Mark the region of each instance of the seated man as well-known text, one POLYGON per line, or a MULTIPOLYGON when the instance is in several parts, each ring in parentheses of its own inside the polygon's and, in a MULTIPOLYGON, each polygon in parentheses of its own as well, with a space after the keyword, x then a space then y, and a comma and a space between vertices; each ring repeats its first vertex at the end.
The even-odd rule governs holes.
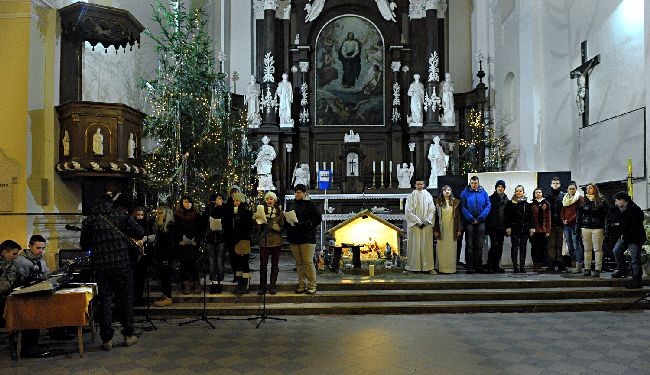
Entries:
POLYGON ((43 255, 46 245, 46 240, 40 235, 32 235, 29 241, 29 247, 17 257, 14 263, 22 278, 27 281, 40 280, 44 279, 46 275, 50 271, 43 257, 43 255))
MULTIPOLYGON (((11 240, 6 240, 0 244, 0 322, 3 327, 6 323, 2 318, 4 312, 6 297, 10 294, 14 287, 18 286, 22 279, 21 275, 16 267, 15 260, 19 255, 21 248, 19 244, 11 240)), ((21 356, 29 358, 41 358, 50 356, 50 352, 46 349, 39 347, 38 342, 38 338, 39 330, 24 330, 23 334, 22 351, 21 356)))

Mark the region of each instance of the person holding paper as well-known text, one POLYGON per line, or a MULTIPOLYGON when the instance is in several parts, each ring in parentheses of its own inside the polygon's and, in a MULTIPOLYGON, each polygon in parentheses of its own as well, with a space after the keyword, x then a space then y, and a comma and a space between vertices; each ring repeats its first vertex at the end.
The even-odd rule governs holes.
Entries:
POLYGON ((249 264, 251 232, 253 225, 252 213, 245 204, 246 198, 244 194, 240 193, 236 193, 232 196, 233 200, 233 205, 222 221, 225 238, 228 247, 233 249, 234 257, 232 261, 234 265, 233 271, 237 279, 237 286, 233 293, 236 294, 247 294, 249 290, 250 277, 251 277, 249 264))
POLYGON ((153 302, 153 305, 157 307, 165 307, 173 304, 172 293, 173 263, 175 258, 174 245, 174 215, 172 209, 161 204, 156 210, 155 235, 155 254, 157 262, 159 266, 159 270, 161 289, 162 295, 160 299, 153 302))
POLYGON ((190 196, 183 195, 175 210, 175 245, 177 243, 176 254, 180 264, 179 277, 183 285, 183 294, 187 295, 193 293, 198 294, 202 292, 198 271, 196 264, 199 254, 199 244, 204 233, 204 229, 201 218, 190 196))
POLYGON ((211 194, 209 201, 204 214, 204 220, 206 227, 206 242, 209 265, 209 277, 210 275, 209 290, 209 294, 218 294, 222 292, 222 287, 221 283, 224 279, 225 246, 225 242, 223 234, 222 221, 225 215, 225 210, 223 194, 216 192, 211 194))
POLYGON ((276 194, 270 191, 265 194, 264 198, 266 204, 258 206, 258 210, 253 217, 258 223, 258 227, 260 251, 260 285, 258 294, 263 295, 267 290, 267 270, 269 255, 271 255, 271 269, 270 282, 268 288, 268 292, 274 296, 277 292, 276 284, 279 271, 279 257, 283 241, 282 236, 282 231, 285 221, 284 214, 280 205, 276 194))
POLYGON ((316 206, 312 201, 305 199, 307 190, 306 186, 298 183, 295 187, 295 200, 290 210, 288 210, 286 215, 288 220, 289 214, 293 211, 297 219, 297 223, 291 224, 287 221, 285 225, 287 232, 287 239, 290 244, 290 249, 295 259, 298 276, 298 285, 296 291, 298 294, 303 293, 312 294, 316 294, 316 272, 313 260, 316 243, 316 230, 322 221, 322 217, 316 206))

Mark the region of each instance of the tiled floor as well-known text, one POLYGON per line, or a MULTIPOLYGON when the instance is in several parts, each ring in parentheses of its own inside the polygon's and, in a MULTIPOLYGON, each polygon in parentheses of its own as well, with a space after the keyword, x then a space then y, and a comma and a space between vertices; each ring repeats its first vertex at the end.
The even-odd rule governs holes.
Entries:
POLYGON ((183 320, 156 321, 157 331, 143 332, 137 346, 115 348, 109 352, 99 351, 99 343, 86 343, 86 357, 80 358, 72 341, 63 344, 50 344, 69 352, 64 356, 39 360, 27 359, 17 362, 11 361, 6 353, 0 357, 0 374, 69 374, 73 373, 176 374, 208 373, 223 374, 552 374, 650 374, 650 311, 626 312, 547 313, 527 314, 480 314, 324 316, 291 316, 287 322, 268 321, 255 330, 255 322, 243 320, 222 320, 214 322, 216 329, 212 330, 203 322, 181 327, 175 324, 183 320))

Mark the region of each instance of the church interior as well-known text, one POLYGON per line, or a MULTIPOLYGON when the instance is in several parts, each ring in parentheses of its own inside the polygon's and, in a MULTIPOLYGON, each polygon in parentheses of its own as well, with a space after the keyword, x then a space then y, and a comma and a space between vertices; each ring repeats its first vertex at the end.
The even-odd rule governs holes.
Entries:
MULTIPOLYGON (((274 315, 377 314, 390 326, 390 317, 405 314, 538 312, 552 323, 552 312, 613 311, 639 299, 618 280, 573 278, 547 274, 531 279, 495 275, 409 276, 401 264, 408 255, 407 203, 419 180, 432 198, 442 197, 442 186, 449 186, 457 199, 475 175, 489 196, 499 181, 505 181, 505 194, 514 199, 516 185, 523 185, 529 200, 538 186, 546 190, 557 176, 564 192, 572 180, 581 192, 593 182, 613 207, 613 194, 625 190, 646 215, 646 229, 650 212, 649 137, 646 108, 650 101, 650 8, 644 0, 401 0, 0 0, 0 83, 0 237, 23 243, 35 233, 47 238, 46 262, 53 271, 61 265, 65 254, 80 255, 80 227, 99 196, 109 190, 128 196, 155 218, 156 206, 175 203, 188 193, 201 208, 213 192, 227 193, 234 184, 255 204, 263 204, 265 193, 272 190, 287 207, 295 203, 294 186, 304 184, 322 217, 315 242, 320 294, 293 296, 293 263, 287 242, 282 247, 279 294, 268 299, 274 315), (190 20, 187 43, 173 40, 183 32, 182 16, 190 20), (185 62, 177 51, 199 47, 185 62), (480 298, 471 289, 495 290, 480 298), (451 295, 455 289, 469 294, 460 298, 451 295), (191 113, 180 109, 194 99, 191 113), (367 287, 369 295, 355 296, 367 287), (326 275, 334 267, 336 277, 326 275)), ((551 365, 483 363, 477 359, 463 366, 446 362, 441 373, 477 371, 523 373, 552 369, 551 365)), ((220 316, 255 314, 260 304, 256 294, 241 299, 229 296, 209 298, 209 311, 220 316)), ((415 373, 436 367, 422 359, 415 368, 373 364, 359 353, 362 362, 353 370, 331 364, 317 372, 415 373)), ((153 308, 153 316, 180 318, 198 313, 208 297, 197 294, 174 302, 175 311, 153 308)), ((639 348, 643 361, 629 361, 626 373, 647 373, 647 349, 639 348)), ((310 366, 292 367, 285 363, 264 373, 299 373, 310 366)), ((510 240, 505 240, 501 263, 506 270, 518 266, 510 261, 510 240)), ((625 323, 649 321, 647 311, 625 319, 625 323)), ((211 370, 174 365, 170 370, 207 372, 211 370)), ((464 259, 467 245, 460 239, 457 261, 464 259)), ((452 330, 456 318, 447 318, 440 326, 452 330)), ((0 359, 0 368, 28 369, 14 365, 0 359)), ((149 304, 135 311, 150 316, 149 304)), ((593 320, 609 322, 609 316, 597 315, 593 320)), ((318 332, 312 320, 305 326, 318 332)), ((228 370, 241 371, 235 362, 228 370)), ((155 371, 152 363, 140 368, 155 371)), ((90 350, 84 359, 99 354, 90 350)), ((295 321, 288 326, 300 331, 295 321)))

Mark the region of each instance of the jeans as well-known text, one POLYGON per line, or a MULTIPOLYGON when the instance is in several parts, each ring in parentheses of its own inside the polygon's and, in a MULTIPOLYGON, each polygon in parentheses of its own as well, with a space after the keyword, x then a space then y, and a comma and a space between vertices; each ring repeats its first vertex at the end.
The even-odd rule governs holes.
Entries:
POLYGON ((618 265, 618 271, 627 275, 628 268, 624 253, 626 248, 631 252, 632 276, 635 281, 641 282, 642 278, 641 257, 641 244, 633 243, 625 244, 622 239, 619 238, 613 250, 614 256, 618 265))
POLYGON ((503 250, 504 236, 505 234, 503 230, 498 230, 489 233, 490 243, 490 248, 488 252, 488 265, 491 269, 495 269, 499 267, 502 256, 503 250))
POLYGON ((485 223, 474 224, 470 223, 464 224, 466 248, 465 257, 467 269, 470 270, 480 269, 482 267, 483 249, 483 240, 485 232, 485 223))
POLYGON ((133 319, 133 273, 131 267, 124 267, 119 269, 107 270, 96 272, 96 279, 99 292, 100 310, 99 319, 100 331, 100 335, 103 342, 107 342, 113 338, 114 330, 112 326, 113 309, 112 304, 115 299, 115 310, 118 316, 118 320, 122 326, 122 335, 127 336, 132 336, 134 332, 133 319))
POLYGON ((524 267, 527 253, 527 249, 528 233, 522 233, 518 234, 513 232, 511 235, 511 258, 514 268, 519 266, 524 267))
POLYGON ((225 242, 218 242, 215 244, 207 243, 207 248, 209 264, 209 269, 210 281, 216 281, 220 282, 224 280, 225 260, 225 242))
POLYGON ((574 255, 576 263, 584 264, 584 255, 582 245, 582 241, 581 237, 579 233, 574 225, 564 225, 564 235, 570 254, 574 255))

